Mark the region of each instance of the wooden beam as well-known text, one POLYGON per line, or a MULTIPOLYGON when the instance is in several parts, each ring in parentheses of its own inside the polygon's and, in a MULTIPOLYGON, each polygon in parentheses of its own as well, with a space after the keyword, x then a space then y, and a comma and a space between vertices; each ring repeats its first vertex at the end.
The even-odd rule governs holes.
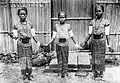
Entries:
POLYGON ((110 35, 120 35, 120 33, 115 34, 117 33, 110 33, 110 35))
MULTIPOLYGON (((51 34, 51 32, 46 32, 38 31, 40 32, 36 32, 36 34, 51 34)), ((9 31, 0 31, 0 34, 4 34, 11 33, 9 31)))
POLYGON ((23 1, 15 0, 11 0, 10 4, 11 3, 16 3, 14 4, 19 3, 25 3, 29 4, 30 3, 51 3, 51 0, 21 0, 23 1))
POLYGON ((0 34, 8 34, 10 32, 8 31, 0 31, 0 34))
POLYGON ((90 52, 90 50, 78 50, 76 51, 70 51, 73 52, 90 52))
POLYGON ((51 34, 51 32, 46 32, 38 31, 40 32, 36 32, 36 34, 46 34, 44 35, 48 34, 51 34))
POLYGON ((113 53, 109 52, 106 52, 106 55, 120 55, 120 52, 111 52, 113 53))
MULTIPOLYGON (((33 3, 31 4, 41 4, 41 2, 9 2, 12 4, 25 4, 25 3, 29 4, 33 3)), ((50 4, 47 2, 42 2, 42 3, 46 4, 50 4)))
MULTIPOLYGON (((39 31, 40 32, 36 32, 36 34, 53 34, 51 32, 47 32, 39 31)), ((10 31, 0 31, 0 34, 5 34, 9 32, 10 31)), ((110 33, 110 35, 120 35, 120 33, 118 34, 110 33)), ((86 51, 88 50, 84 50, 82 51, 86 51)))
POLYGON ((119 4, 119 1, 117 0, 115 1, 96 1, 97 4, 119 4))
POLYGON ((0 5, 7 5, 7 2, 0 2, 0 5))
MULTIPOLYGON (((77 53, 84 52, 88 52, 89 54, 90 55, 91 55, 90 50, 81 50, 77 51, 69 51, 72 53, 77 53)), ((113 53, 109 52, 106 52, 106 55, 120 55, 120 52, 111 52, 113 53)))
MULTIPOLYGON (((72 18, 68 17, 67 20, 92 20, 92 17, 70 17, 72 18)), ((58 21, 58 18, 51 18, 52 21, 58 21)))
MULTIPOLYGON (((39 31, 40 32, 36 32, 36 34, 51 34, 51 32, 47 32, 39 31)), ((10 31, 0 31, 0 34, 5 34, 9 32, 10 31)), ((120 33, 116 34, 112 33, 109 34, 112 35, 120 35, 120 33)), ((88 50, 84 50, 82 51, 86 51, 88 50)))

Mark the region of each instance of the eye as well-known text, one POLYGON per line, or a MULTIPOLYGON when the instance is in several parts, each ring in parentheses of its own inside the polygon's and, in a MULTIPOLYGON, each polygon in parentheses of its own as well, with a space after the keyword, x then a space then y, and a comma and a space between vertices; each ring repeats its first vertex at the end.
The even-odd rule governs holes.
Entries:
POLYGON ((66 18, 64 17, 59 17, 62 18, 66 18))
POLYGON ((103 12, 101 10, 97 10, 96 12, 103 12))
POLYGON ((24 13, 20 13, 20 15, 27 15, 24 13))

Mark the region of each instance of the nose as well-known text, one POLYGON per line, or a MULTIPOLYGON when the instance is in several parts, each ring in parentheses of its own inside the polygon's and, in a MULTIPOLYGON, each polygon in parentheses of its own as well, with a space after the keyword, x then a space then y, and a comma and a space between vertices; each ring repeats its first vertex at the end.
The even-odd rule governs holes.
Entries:
POLYGON ((61 20, 64 20, 66 18, 61 18, 61 20))
POLYGON ((26 16, 22 14, 21 16, 26 16))
POLYGON ((96 12, 96 14, 99 14, 101 12, 96 12))

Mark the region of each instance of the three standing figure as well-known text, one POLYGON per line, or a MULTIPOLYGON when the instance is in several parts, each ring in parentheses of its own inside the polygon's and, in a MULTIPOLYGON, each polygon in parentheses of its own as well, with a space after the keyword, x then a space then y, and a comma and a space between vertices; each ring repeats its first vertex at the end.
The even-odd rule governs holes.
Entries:
MULTIPOLYGON (((96 14, 96 18, 92 20, 91 21, 89 27, 89 34, 82 46, 84 46, 88 41, 91 37, 91 46, 92 64, 92 69, 94 73, 94 77, 103 77, 103 71, 105 71, 105 61, 106 45, 106 41, 107 39, 108 48, 109 48, 111 52, 112 50, 109 44, 108 37, 110 29, 109 28, 110 24, 109 21, 103 18, 104 8, 102 5, 97 5, 95 9, 96 14)), ((15 25, 13 30, 14 36, 18 37, 17 46, 19 58, 21 66, 21 72, 24 78, 28 77, 28 79, 32 79, 30 78, 32 71, 32 63, 31 65, 32 49, 31 38, 35 38, 34 39, 39 47, 40 45, 40 43, 36 41, 35 34, 35 30, 30 22, 29 23, 26 19, 28 13, 26 8, 22 8, 18 10, 18 15, 20 19, 20 21, 15 25)), ((66 76, 68 76, 68 65, 69 47, 69 41, 68 43, 69 36, 70 36, 74 43, 76 48, 79 48, 79 46, 75 41, 73 37, 74 36, 73 33, 71 26, 65 22, 67 17, 65 12, 61 11, 62 12, 58 13, 58 17, 59 23, 55 25, 54 30, 53 28, 53 33, 51 41, 47 44, 49 45, 54 39, 56 44, 56 49, 57 59, 59 67, 59 70, 61 74, 62 79, 63 78, 66 76)))

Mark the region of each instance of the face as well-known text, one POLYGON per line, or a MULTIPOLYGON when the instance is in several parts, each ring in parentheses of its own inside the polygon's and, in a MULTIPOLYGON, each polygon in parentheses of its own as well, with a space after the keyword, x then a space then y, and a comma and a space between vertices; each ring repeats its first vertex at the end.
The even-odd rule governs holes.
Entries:
POLYGON ((97 18, 101 18, 103 14, 102 8, 99 6, 96 8, 96 14, 97 18))
POLYGON ((19 16, 22 22, 23 21, 26 19, 27 15, 25 11, 23 10, 22 9, 19 13, 19 16))
POLYGON ((60 24, 64 24, 66 19, 65 15, 66 14, 62 12, 62 14, 61 12, 59 18, 60 24))

